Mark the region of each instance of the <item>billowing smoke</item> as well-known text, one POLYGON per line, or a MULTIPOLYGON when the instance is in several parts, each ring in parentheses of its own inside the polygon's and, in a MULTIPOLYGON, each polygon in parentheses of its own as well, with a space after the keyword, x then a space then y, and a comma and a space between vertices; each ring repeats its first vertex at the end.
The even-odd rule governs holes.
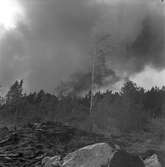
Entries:
POLYGON ((117 82, 140 72, 147 66, 160 70, 165 67, 164 40, 165 20, 164 9, 164 5, 157 0, 148 0, 144 1, 138 0, 111 0, 109 1, 89 0, 19 0, 25 11, 26 17, 15 30, 6 33, 0 42, 0 81, 1 85, 11 84, 15 79, 24 79, 27 91, 43 89, 49 91, 53 91, 59 84, 64 87, 66 92, 78 94, 82 92, 90 89, 91 77, 91 67, 92 61, 95 65, 95 88, 100 88, 114 85, 117 82), (94 59, 91 61, 91 56, 94 59))

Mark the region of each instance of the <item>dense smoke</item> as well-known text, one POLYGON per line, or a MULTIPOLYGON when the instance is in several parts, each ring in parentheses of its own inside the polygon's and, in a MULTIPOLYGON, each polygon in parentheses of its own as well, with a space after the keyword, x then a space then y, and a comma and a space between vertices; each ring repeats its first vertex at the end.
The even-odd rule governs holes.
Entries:
POLYGON ((165 28, 164 9, 164 5, 156 0, 148 0, 144 1, 134 0, 113 1, 79 0, 19 0, 25 11, 26 17, 15 30, 6 33, 0 42, 0 82, 2 86, 10 83, 17 79, 24 79, 27 90, 35 90, 44 89, 48 91, 53 91, 62 81, 66 91, 80 93, 89 89, 91 80, 91 57, 94 57, 95 69, 95 85, 97 89, 103 87, 110 87, 120 80, 122 80, 142 71, 146 66, 150 66, 159 70, 163 69, 165 65, 164 46, 164 32, 165 28))

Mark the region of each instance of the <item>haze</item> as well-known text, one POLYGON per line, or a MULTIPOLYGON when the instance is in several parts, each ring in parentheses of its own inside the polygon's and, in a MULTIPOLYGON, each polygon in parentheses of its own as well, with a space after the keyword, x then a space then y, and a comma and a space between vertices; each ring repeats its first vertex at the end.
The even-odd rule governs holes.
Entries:
POLYGON ((10 26, 1 26, 0 50, 0 84, 4 87, 11 85, 17 79, 23 79, 25 83, 25 90, 30 91, 43 89, 50 92, 54 92, 55 88, 63 81, 71 90, 80 92, 89 89, 90 83, 89 77, 91 64, 91 55, 94 54, 97 63, 100 50, 104 50, 103 58, 104 60, 96 70, 99 71, 101 65, 104 70, 104 75, 96 73, 96 85, 98 89, 105 88, 114 88, 117 83, 129 78, 135 81, 146 88, 150 88, 153 85, 161 86, 165 84, 164 72, 165 68, 164 39, 165 13, 164 4, 157 0, 124 0, 120 1, 108 0, 104 1, 98 0, 19 0, 17 2, 23 11, 16 16, 16 24, 12 24, 14 28, 7 28, 10 26), (103 42, 98 43, 99 39, 104 39, 103 42), (151 74, 154 70, 154 75, 151 74), (97 54, 94 53, 98 50, 97 54))

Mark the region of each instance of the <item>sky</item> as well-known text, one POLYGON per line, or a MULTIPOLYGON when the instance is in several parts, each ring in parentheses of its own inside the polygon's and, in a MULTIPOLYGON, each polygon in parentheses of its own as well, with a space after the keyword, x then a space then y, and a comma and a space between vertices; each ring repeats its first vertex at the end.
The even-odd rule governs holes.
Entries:
POLYGON ((23 79, 26 91, 36 91, 43 89, 52 93, 57 90, 64 90, 70 93, 79 93, 89 90, 91 80, 90 75, 92 61, 95 65, 95 89, 107 88, 114 89, 119 82, 131 79, 147 89, 153 86, 160 86, 165 85, 165 54, 164 50, 165 20, 165 5, 158 0, 8 0, 4 4, 1 2, 2 9, 0 13, 0 86, 7 87, 12 84, 15 80, 23 79))

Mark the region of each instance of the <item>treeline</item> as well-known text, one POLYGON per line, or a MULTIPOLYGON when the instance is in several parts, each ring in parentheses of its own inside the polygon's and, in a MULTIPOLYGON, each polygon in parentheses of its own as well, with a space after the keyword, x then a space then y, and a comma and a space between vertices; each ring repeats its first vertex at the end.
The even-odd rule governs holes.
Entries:
POLYGON ((17 126, 28 123, 33 122, 51 121, 55 121, 64 122, 73 126, 83 128, 87 130, 91 128, 92 125, 94 129, 97 129, 111 131, 137 131, 146 130, 150 121, 155 119, 164 118, 165 116, 165 87, 160 88, 156 87, 146 91, 144 88, 138 86, 131 81, 126 82, 119 92, 115 92, 108 90, 104 93, 98 92, 94 95, 94 103, 92 113, 89 112, 90 104, 90 91, 85 97, 68 96, 56 97, 58 96, 49 93, 45 93, 42 89, 41 91, 28 94, 23 94, 23 81, 16 81, 10 88, 5 97, 1 97, 0 110, 0 115, 1 123, 9 123, 14 124, 17 126))

